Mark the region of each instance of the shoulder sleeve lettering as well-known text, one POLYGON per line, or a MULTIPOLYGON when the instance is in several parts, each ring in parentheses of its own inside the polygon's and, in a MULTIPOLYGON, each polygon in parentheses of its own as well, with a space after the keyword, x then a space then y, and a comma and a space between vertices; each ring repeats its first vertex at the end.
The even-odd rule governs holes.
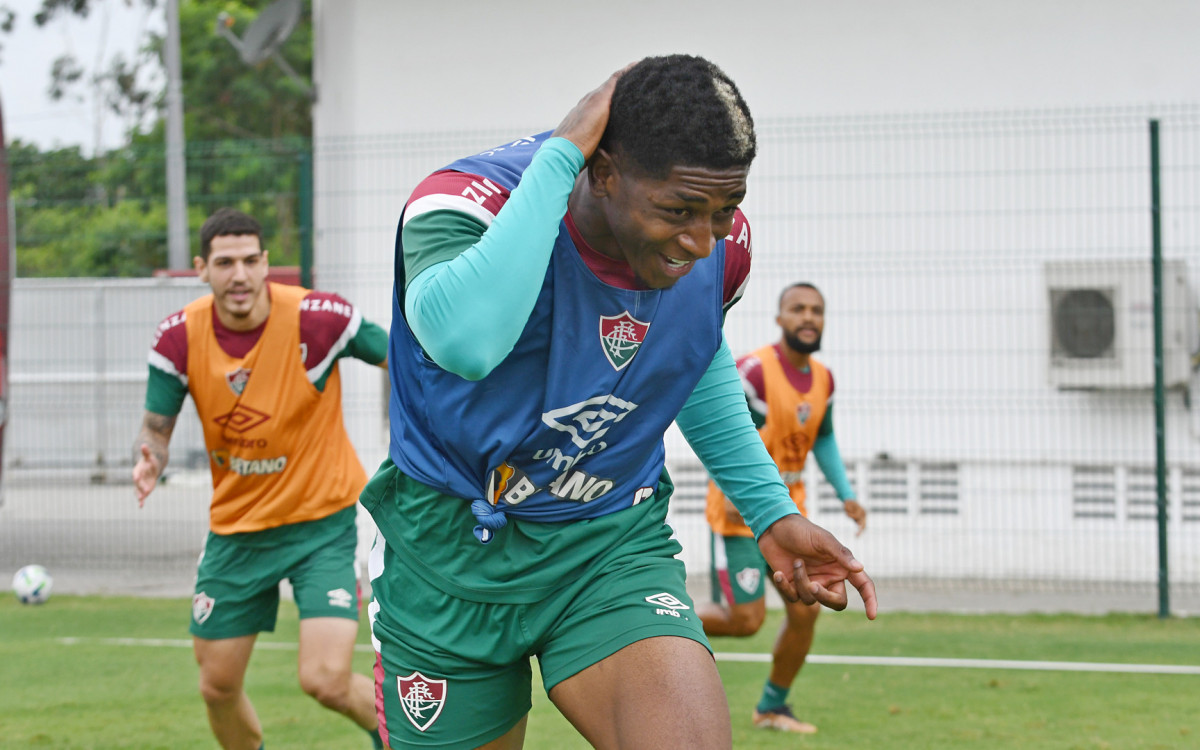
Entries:
POLYGON ((439 171, 423 180, 414 191, 405 209, 402 226, 419 217, 435 211, 454 211, 468 215, 488 227, 510 196, 509 191, 480 176, 454 171, 439 171))
POLYGON ((761 360, 751 353, 740 358, 737 362, 737 367, 751 412, 757 417, 765 420, 768 408, 766 400, 765 383, 763 376, 761 360))
POLYGON ((336 294, 326 292, 312 291, 302 300, 300 308, 300 333, 304 363, 310 382, 316 382, 324 377, 337 359, 342 355, 348 343, 357 332, 362 320, 360 312, 352 304, 336 294))
POLYGON ((454 259, 478 242, 510 197, 509 192, 483 177, 455 171, 442 171, 429 176, 416 188, 405 209, 400 230, 403 238, 403 266, 406 285, 431 266, 454 259))
POLYGON ((752 257, 751 234, 749 224, 744 214, 737 209, 730 234, 726 240, 724 287, 724 307, 726 311, 743 296, 748 281, 752 257))
POLYGON ((187 349, 186 316, 182 310, 165 318, 156 328, 149 356, 150 366, 179 381, 183 387, 187 388, 187 377, 188 353, 187 349))
POLYGON ((188 393, 187 367, 188 363, 187 338, 184 312, 180 311, 164 319, 156 329, 153 343, 148 356, 148 378, 145 404, 146 410, 159 414, 171 416, 178 414, 188 393))

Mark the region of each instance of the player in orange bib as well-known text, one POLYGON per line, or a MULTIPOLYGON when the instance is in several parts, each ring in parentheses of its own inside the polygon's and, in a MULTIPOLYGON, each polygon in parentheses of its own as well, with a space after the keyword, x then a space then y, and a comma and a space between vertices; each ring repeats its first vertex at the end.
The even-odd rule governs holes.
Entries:
POLYGON ((137 442, 133 477, 139 506, 154 489, 168 460, 168 444, 185 397, 191 395, 202 424, 214 487, 209 532, 198 568, 190 628, 210 725, 221 747, 249 750, 263 747, 263 728, 242 685, 257 633, 275 629, 281 579, 290 580, 300 615, 298 671, 302 688, 324 706, 347 716, 370 734, 374 745, 381 748, 372 679, 351 672, 358 621, 355 509, 366 476, 343 426, 339 359, 348 356, 384 367, 388 335, 338 295, 267 282, 268 263, 258 221, 238 211, 220 208, 201 227, 201 252, 193 265, 212 291, 161 322, 150 353, 146 410, 137 442))
MULTIPOLYGON (((776 323, 781 327, 781 340, 742 357, 737 363, 751 411, 761 436, 800 512, 806 514, 803 469, 810 451, 842 501, 845 513, 858 524, 860 534, 866 525, 866 511, 856 500, 834 437, 832 418, 833 375, 811 355, 819 349, 824 325, 824 297, 814 285, 797 282, 782 291, 776 323)), ((759 631, 765 616, 765 581, 772 577, 750 531, 735 508, 710 480, 705 514, 713 532, 712 578, 714 603, 697 608, 708 636, 749 636, 759 631)), ((752 717, 756 727, 809 734, 818 731, 813 724, 796 719, 786 701, 791 684, 802 667, 810 647, 820 606, 785 601, 786 619, 775 644, 771 672, 752 717)))

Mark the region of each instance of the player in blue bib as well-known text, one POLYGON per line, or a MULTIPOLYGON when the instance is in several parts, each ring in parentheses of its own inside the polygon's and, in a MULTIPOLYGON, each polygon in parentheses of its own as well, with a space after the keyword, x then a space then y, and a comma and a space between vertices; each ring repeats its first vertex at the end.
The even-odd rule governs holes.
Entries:
POLYGON ((789 599, 845 608, 847 580, 858 589, 872 619, 877 607, 872 581, 839 541, 798 514, 754 428, 721 326, 725 310, 739 298, 750 267, 750 228, 739 208, 756 148, 751 114, 732 80, 702 57, 676 56, 643 59, 586 96, 553 132, 519 139, 439 169, 418 186, 403 209, 396 241, 395 292, 389 357, 391 450, 361 498, 380 528, 370 563, 380 731, 391 747, 519 747, 523 744, 534 655, 550 698, 590 743, 597 747, 716 748, 731 745, 728 708, 702 626, 685 591, 680 549, 664 522, 672 485, 664 469, 663 435, 673 420, 746 519, 789 599))

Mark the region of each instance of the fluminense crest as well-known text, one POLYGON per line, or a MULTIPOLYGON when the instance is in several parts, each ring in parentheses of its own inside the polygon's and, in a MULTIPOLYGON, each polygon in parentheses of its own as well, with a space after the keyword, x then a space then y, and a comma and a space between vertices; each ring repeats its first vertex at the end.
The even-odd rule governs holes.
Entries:
POLYGON ((419 672, 415 671, 407 677, 397 677, 400 704, 406 716, 418 730, 424 732, 436 721, 445 704, 447 690, 446 679, 430 679, 419 672))
POLYGON ((606 357, 615 370, 620 371, 631 362, 644 340, 650 324, 635 319, 627 310, 616 316, 601 316, 599 323, 599 335, 601 344, 606 357))
POLYGON ((242 395, 251 372, 251 370, 243 368, 239 368, 231 372, 226 373, 225 377, 227 384, 234 394, 238 396, 242 395))

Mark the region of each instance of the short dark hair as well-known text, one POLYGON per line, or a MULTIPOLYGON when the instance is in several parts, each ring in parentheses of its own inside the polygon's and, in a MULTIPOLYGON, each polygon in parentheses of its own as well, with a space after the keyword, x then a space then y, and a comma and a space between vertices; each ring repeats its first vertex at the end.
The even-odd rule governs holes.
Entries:
POLYGON ((824 304, 824 295, 814 284, 807 282, 797 282, 789 285, 782 290, 779 297, 778 307, 781 311, 784 298, 789 291, 798 288, 806 288, 815 291, 821 298, 824 304))
POLYGON ((661 179, 676 165, 714 168, 749 167, 756 154, 756 138, 749 108, 733 81, 717 66, 704 58, 688 55, 671 55, 643 59, 620 76, 613 91, 609 121, 599 146, 612 155, 628 157, 644 174, 661 179))
POLYGON ((262 231, 261 226, 257 220, 247 214, 232 208, 224 207, 217 210, 207 218, 200 229, 201 251, 203 257, 206 261, 211 252, 211 242, 215 237, 224 236, 255 235, 262 247, 262 231))

